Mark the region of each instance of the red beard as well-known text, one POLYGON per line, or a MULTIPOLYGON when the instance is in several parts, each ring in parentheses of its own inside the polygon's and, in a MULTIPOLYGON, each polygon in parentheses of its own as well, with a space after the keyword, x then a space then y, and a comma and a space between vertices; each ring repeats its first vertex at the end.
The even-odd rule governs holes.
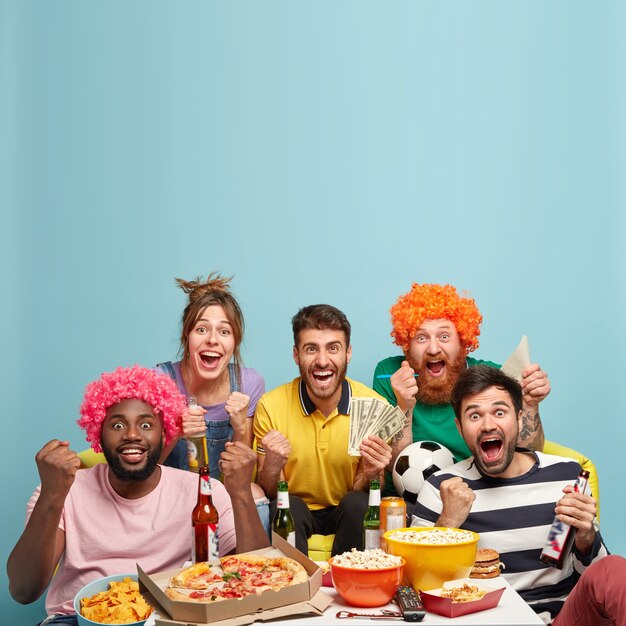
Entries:
POLYGON ((435 378, 429 373, 425 360, 420 367, 407 355, 408 362, 418 375, 418 387, 417 400, 422 403, 428 405, 436 405, 449 404, 451 399, 451 392, 460 374, 466 367, 466 359, 465 355, 462 351, 455 361, 449 361, 443 356, 439 359, 445 362, 445 372, 443 376, 435 378))

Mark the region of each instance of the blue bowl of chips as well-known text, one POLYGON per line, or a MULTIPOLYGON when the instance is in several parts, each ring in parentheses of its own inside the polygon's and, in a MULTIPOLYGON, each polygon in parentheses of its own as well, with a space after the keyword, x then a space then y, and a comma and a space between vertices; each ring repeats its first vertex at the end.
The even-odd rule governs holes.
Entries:
POLYGON ((139 626, 144 625, 152 609, 139 592, 137 574, 120 574, 97 579, 84 586, 76 595, 74 601, 74 608, 79 626, 92 626, 109 623, 124 624, 130 626, 139 626))

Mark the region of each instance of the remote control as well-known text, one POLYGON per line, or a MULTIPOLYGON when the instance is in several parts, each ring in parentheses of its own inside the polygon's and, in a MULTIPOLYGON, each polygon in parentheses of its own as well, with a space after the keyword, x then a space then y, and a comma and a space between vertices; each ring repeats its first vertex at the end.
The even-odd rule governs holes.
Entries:
POLYGON ((399 586, 396 592, 396 600, 402 612, 404 620, 413 622, 422 621, 425 615, 424 607, 418 594, 412 586, 406 586, 399 586))

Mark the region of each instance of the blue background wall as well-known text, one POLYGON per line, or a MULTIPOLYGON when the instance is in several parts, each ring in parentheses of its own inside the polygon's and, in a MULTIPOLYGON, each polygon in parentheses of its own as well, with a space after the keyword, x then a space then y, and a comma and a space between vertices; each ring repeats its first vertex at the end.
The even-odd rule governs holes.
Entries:
MULTIPOLYGON (((325 300, 345 310, 354 325, 352 377, 369 382, 377 360, 396 352, 389 337, 388 307, 414 282, 449 282, 474 295, 485 317, 478 356, 503 361, 526 332, 533 356, 549 373, 554 390, 541 409, 548 437, 586 452, 598 465, 602 489, 602 523, 607 542, 615 552, 626 553, 623 529, 623 464, 617 464, 625 435, 621 367, 625 350, 623 237, 625 110, 624 8, 620 3, 552 2, 321 2, 315 3, 1 2, 0 7, 0 184, 2 208, 2 373, 3 424, 1 561, 5 561, 22 528, 25 502, 38 481, 33 455, 49 438, 68 438, 77 450, 87 446, 75 422, 84 385, 105 370, 137 362, 148 365, 175 356, 183 297, 172 280, 217 271, 235 275, 234 288, 246 315, 245 361, 265 374, 268 389, 294 377, 289 320, 299 306, 325 300)), ((14 623, 29 625, 43 614, 42 604, 21 608, 9 599, 3 573, 0 612, 14 623)))

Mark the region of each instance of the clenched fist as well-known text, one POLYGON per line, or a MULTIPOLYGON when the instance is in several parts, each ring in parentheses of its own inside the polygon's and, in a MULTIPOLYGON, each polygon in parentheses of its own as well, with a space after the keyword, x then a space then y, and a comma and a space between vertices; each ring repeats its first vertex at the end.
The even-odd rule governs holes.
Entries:
POLYGON ((416 403, 416 396, 418 391, 418 387, 414 370, 405 359, 402 363, 400 368, 391 376, 390 381, 393 391, 396 397, 398 407, 406 414, 409 414, 413 409, 416 403))
POLYGON ((69 448, 69 442, 54 439, 44 445, 35 457, 41 481, 41 494, 54 498, 65 498, 71 487, 81 463, 79 458, 75 452, 69 448))

